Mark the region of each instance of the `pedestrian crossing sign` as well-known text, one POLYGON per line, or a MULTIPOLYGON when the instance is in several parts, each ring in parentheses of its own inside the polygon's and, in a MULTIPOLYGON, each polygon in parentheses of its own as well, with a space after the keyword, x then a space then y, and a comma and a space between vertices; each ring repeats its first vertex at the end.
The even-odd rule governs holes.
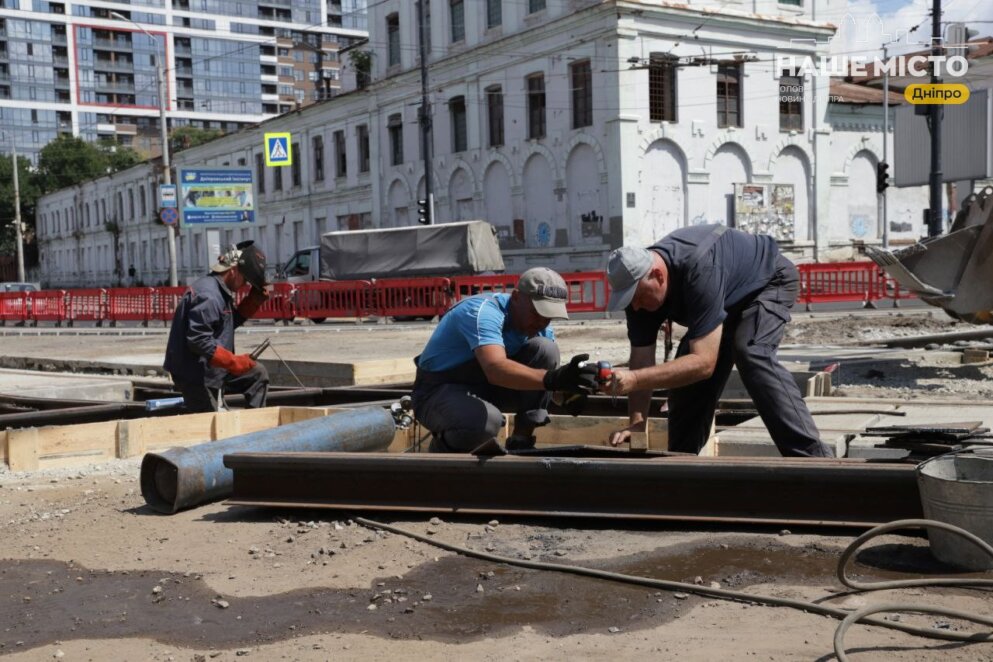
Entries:
POLYGON ((292 166, 292 160, 291 133, 265 133, 265 162, 267 166, 292 166))

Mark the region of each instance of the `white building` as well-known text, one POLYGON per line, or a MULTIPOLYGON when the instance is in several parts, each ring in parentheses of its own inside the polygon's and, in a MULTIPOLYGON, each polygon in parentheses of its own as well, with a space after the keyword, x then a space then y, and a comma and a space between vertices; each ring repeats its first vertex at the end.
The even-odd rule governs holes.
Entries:
MULTIPOLYGON (((437 223, 483 217, 498 228, 510 272, 541 263, 566 272, 602 268, 609 250, 623 244, 649 244, 674 229, 699 222, 735 223, 735 184, 793 186, 792 240, 782 244, 789 254, 806 259, 851 256, 853 238, 872 243, 881 232, 875 225, 854 238, 846 186, 874 185, 861 164, 879 140, 880 128, 874 121, 845 125, 843 146, 833 140, 828 79, 813 77, 782 80, 774 58, 785 53, 816 56, 825 52, 834 27, 818 21, 803 1, 672 4, 650 0, 433 0, 431 7, 430 93, 433 106, 434 148, 433 171, 437 223), (781 83, 803 99, 795 103, 780 104, 781 83)), ((256 169, 260 219, 258 227, 226 231, 225 242, 252 237, 261 241, 272 262, 285 259, 329 230, 413 224, 424 187, 417 114, 420 97, 415 4, 406 0, 369 3, 371 83, 361 89, 175 155, 176 166, 249 165, 256 169), (279 169, 262 166, 263 132, 291 131, 297 167, 279 169)), ((159 283, 167 277, 165 230, 153 221, 154 177, 152 165, 146 165, 45 197, 39 203, 37 216, 42 258, 42 280, 59 285, 110 284, 133 263, 144 283, 159 283), (107 222, 121 230, 116 250, 107 222)), ((181 231, 178 246, 181 280, 201 274, 209 263, 201 230, 181 231)), ((355 84, 355 72, 344 66, 344 85, 355 84)))

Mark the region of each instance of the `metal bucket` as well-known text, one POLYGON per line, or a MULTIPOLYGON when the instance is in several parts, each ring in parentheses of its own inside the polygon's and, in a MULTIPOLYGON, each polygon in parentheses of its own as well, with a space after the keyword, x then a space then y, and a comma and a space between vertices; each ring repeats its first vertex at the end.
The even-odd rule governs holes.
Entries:
MULTIPOLYGON (((924 517, 954 525, 969 531, 988 543, 993 544, 993 448, 958 450, 920 463, 917 472, 924 517)), ((928 535, 932 554, 940 561, 974 571, 993 569, 993 559, 968 540, 939 529, 929 528, 928 535)))

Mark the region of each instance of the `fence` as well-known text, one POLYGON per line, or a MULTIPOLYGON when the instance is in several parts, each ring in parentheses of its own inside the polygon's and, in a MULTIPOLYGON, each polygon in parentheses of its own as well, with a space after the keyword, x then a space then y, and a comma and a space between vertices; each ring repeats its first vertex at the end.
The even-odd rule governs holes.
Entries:
MULTIPOLYGON (((373 281, 343 281, 296 284, 276 283, 271 297, 252 318, 288 321, 300 316, 319 322, 329 318, 399 317, 431 317, 443 315, 451 305, 469 296, 481 293, 511 292, 517 286, 518 274, 443 278, 384 279, 373 281)), ((161 287, 157 288, 119 288, 0 293, 0 324, 36 324, 40 321, 72 324, 78 321, 105 322, 135 321, 146 325, 151 321, 169 322, 187 287, 161 287)), ((809 309, 813 304, 833 302, 857 302, 869 304, 882 299, 899 300, 913 297, 871 262, 799 265, 800 289, 798 300, 809 309)), ((610 289, 604 272, 563 273, 568 289, 568 310, 574 313, 605 312, 610 289)), ((247 287, 237 293, 239 301, 248 293, 247 287)))

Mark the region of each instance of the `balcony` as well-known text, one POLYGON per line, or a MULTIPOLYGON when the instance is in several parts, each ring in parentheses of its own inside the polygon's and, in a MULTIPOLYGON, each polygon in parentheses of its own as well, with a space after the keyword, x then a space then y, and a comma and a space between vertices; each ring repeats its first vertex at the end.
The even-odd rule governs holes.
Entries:
POLYGON ((93 65, 95 70, 106 72, 125 72, 132 73, 134 70, 133 62, 126 60, 96 60, 93 65))
POLYGON ((57 89, 70 89, 70 78, 67 76, 54 76, 54 87, 57 89))
POLYGON ((53 56, 53 66, 57 67, 66 68, 68 67, 69 63, 68 57, 64 56, 53 56))
MULTIPOLYGON (((67 37, 65 33, 59 33, 53 31, 51 36, 53 45, 67 45, 67 37)), ((0 30, 0 35, 3 35, 2 30, 0 30)))
POLYGON ((100 92, 108 92, 122 94, 135 94, 134 83, 110 82, 104 82, 96 81, 94 84, 94 89, 100 92))
POLYGON ((178 66, 174 69, 176 77, 193 78, 193 71, 192 67, 178 66))
POLYGON ((99 38, 94 38, 94 48, 99 49, 107 49, 131 52, 132 48, 131 40, 99 38))
POLYGON ((177 56, 181 56, 185 55, 188 56, 192 56, 192 49, 190 45, 182 45, 177 43, 174 47, 175 53, 177 56))

